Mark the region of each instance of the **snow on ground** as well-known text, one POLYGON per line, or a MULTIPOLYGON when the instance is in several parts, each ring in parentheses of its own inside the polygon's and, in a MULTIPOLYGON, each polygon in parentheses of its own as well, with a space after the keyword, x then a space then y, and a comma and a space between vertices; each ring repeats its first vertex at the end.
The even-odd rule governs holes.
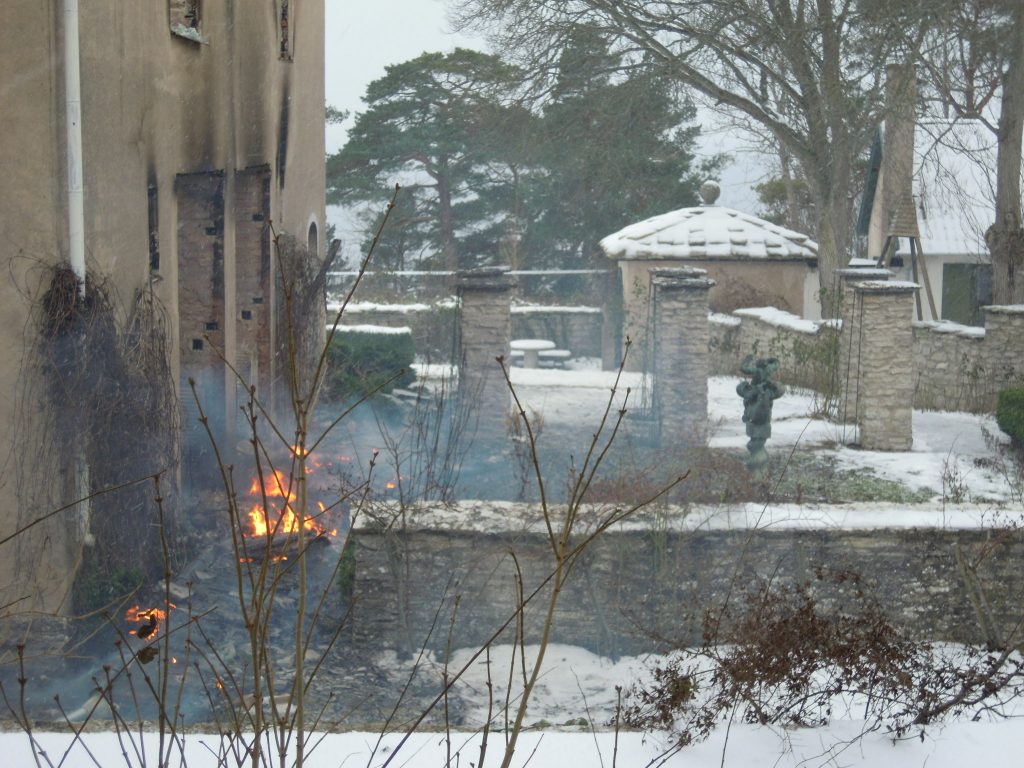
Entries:
MULTIPOLYGON (((632 732, 571 732, 530 730, 519 737, 513 768, 642 768, 663 764, 669 768, 930 768, 962 768, 966 765, 1013 766, 1024 752, 1024 728, 1018 720, 991 722, 958 722, 926 729, 898 741, 882 731, 863 734, 864 724, 856 721, 840 721, 827 728, 785 730, 737 724, 718 730, 708 741, 688 747, 663 763, 656 759, 671 747, 662 737, 632 732)), ((311 741, 315 744, 305 763, 308 768, 351 768, 383 766, 403 737, 393 733, 381 738, 375 733, 349 732, 323 736, 315 733, 311 741)), ((142 765, 130 751, 127 761, 115 733, 88 733, 82 737, 92 757, 79 745, 63 765, 73 767, 142 765)), ((445 733, 415 733, 390 764, 396 768, 444 768, 448 759, 445 733)), ((191 768, 239 765, 233 759, 220 764, 214 756, 222 739, 212 734, 186 734, 184 764, 191 768)), ((27 738, 22 733, 2 733, 0 739, 5 764, 11 768, 28 768, 35 765, 27 738)), ((453 766, 473 766, 479 761, 479 735, 456 730, 450 734, 453 766)), ((56 766, 71 740, 68 736, 42 732, 36 735, 56 766)), ((491 733, 486 765, 499 766, 504 745, 502 733, 491 733)), ((148 742, 149 764, 155 765, 156 739, 152 733, 148 742)), ((176 750, 171 765, 178 765, 176 750)))
MULTIPOLYGON (((771 437, 767 446, 771 452, 785 449, 812 450, 822 458, 833 458, 841 469, 869 470, 881 478, 900 482, 914 490, 931 489, 940 498, 952 482, 962 483, 965 488, 964 500, 983 502, 1014 500, 1013 490, 1001 469, 995 445, 1007 443, 991 416, 963 413, 913 411, 913 449, 906 452, 866 451, 846 446, 857 438, 855 426, 838 424, 815 415, 819 402, 814 392, 791 388, 774 405, 771 437)), ((601 371, 597 360, 574 361, 567 369, 511 369, 511 379, 524 406, 542 413, 546 425, 597 423, 598 414, 606 407, 617 372, 601 371)), ((733 377, 711 377, 708 382, 710 447, 743 450, 748 440, 742 420, 742 402, 734 390, 740 379, 733 377)), ((638 373, 622 373, 614 405, 620 408, 629 389, 627 408, 635 408, 643 402, 644 375, 638 373)), ((437 375, 443 372, 435 368, 428 372, 437 375)))
MULTIPOLYGON (((628 688, 634 679, 645 677, 645 658, 605 659, 573 646, 551 645, 526 722, 512 765, 534 768, 681 766, 692 768, 767 766, 774 768, 858 767, 887 768, 962 768, 965 764, 1012 765, 1024 754, 1024 711, 1012 711, 1007 719, 983 711, 977 722, 966 719, 915 730, 900 740, 881 730, 866 733, 863 721, 839 718, 824 728, 785 729, 733 724, 720 727, 706 742, 691 746, 661 763, 659 758, 672 744, 666 736, 609 730, 618 685, 628 688)), ((869 470, 879 476, 943 493, 943 481, 962 483, 970 500, 983 502, 962 507, 937 503, 909 511, 889 505, 856 504, 825 507, 740 505, 728 510, 695 509, 679 524, 691 526, 796 526, 933 525, 974 527, 993 515, 991 501, 1012 499, 1012 488, 997 468, 999 433, 992 418, 964 413, 913 412, 914 445, 912 451, 888 453, 856 450, 842 444, 853 439, 852 429, 814 416, 816 403, 813 393, 791 390, 775 404, 771 450, 808 450, 834 459, 843 468, 869 470)), ((511 378, 525 406, 541 411, 547 425, 596 423, 616 379, 592 361, 572 361, 568 370, 512 368, 511 378)), ((398 748, 401 735, 354 732, 325 735, 305 762, 312 768, 382 766, 398 748)), ((487 668, 482 658, 470 664, 464 680, 453 694, 469 705, 464 730, 451 733, 452 765, 476 765, 480 755, 479 734, 471 731, 487 717, 487 668)), ((746 442, 735 378, 722 377, 709 380, 710 446, 742 450, 746 442)), ((102 766, 155 764, 156 736, 148 734, 146 761, 112 732, 89 732, 68 753, 64 766, 102 766)), ((444 732, 416 733, 391 761, 390 766, 445 766, 450 750, 444 732)), ((186 764, 192 768, 239 764, 233 759, 218 763, 219 735, 185 735, 186 764)), ((36 766, 27 737, 19 732, 0 733, 4 766, 36 766)), ((491 649, 491 673, 495 700, 503 701, 511 648, 505 645, 491 649)), ((37 737, 55 766, 71 742, 65 734, 40 733, 37 737)), ((623 374, 615 406, 631 387, 630 404, 640 404, 644 382, 641 374, 623 374)), ((397 692, 410 663, 381 657, 393 677, 386 685, 397 692)), ((505 738, 500 729, 492 732, 486 764, 498 765, 505 738)), ((452 374, 450 367, 421 367, 420 376, 428 381, 452 374)), ((452 668, 469 662, 472 651, 458 650, 453 653, 452 668)), ((439 672, 436 660, 422 660, 439 672)))
MULTIPOLYGON (((707 741, 691 745, 661 762, 661 756, 672 752, 673 740, 665 733, 615 732, 614 721, 619 685, 625 695, 635 680, 647 680, 650 666, 661 657, 628 657, 613 661, 570 646, 552 644, 548 649, 512 765, 533 768, 644 768, 651 765, 694 768, 745 768, 761 766, 776 768, 959 768, 970 763, 1010 766, 1024 748, 1024 723, 1020 705, 1009 704, 1000 717, 980 707, 977 721, 971 718, 915 729, 899 740, 883 729, 869 730, 854 710, 838 701, 832 724, 819 728, 757 727, 736 722, 720 724, 707 741)), ((312 768, 382 767, 390 759, 390 765, 420 768, 479 764, 482 724, 490 717, 491 724, 486 765, 499 765, 505 742, 505 702, 509 670, 515 666, 507 719, 513 722, 522 680, 521 668, 513 664, 513 646, 493 646, 489 659, 466 649, 454 651, 448 667, 452 672, 469 664, 465 677, 449 694, 467 704, 465 717, 449 735, 439 731, 416 733, 403 746, 401 729, 382 737, 372 732, 312 734, 306 765, 312 768), (488 696, 494 703, 489 712, 488 696)), ((55 766, 67 750, 66 766, 102 766, 156 764, 157 734, 146 734, 146 763, 137 751, 138 734, 99 732, 84 733, 81 742, 72 746, 70 736, 48 732, 35 735, 55 766)), ((179 763, 177 747, 172 748, 170 764, 202 768, 245 764, 232 757, 220 763, 215 756, 226 751, 221 736, 191 732, 183 736, 185 760, 179 763)), ((443 668, 433 656, 402 661, 385 652, 375 661, 389 672, 384 684, 397 693, 413 667, 441 679, 443 668)), ((35 765, 27 737, 21 732, 0 733, 3 764, 16 768, 35 765)), ((536 659, 537 645, 523 648, 528 666, 536 659)))

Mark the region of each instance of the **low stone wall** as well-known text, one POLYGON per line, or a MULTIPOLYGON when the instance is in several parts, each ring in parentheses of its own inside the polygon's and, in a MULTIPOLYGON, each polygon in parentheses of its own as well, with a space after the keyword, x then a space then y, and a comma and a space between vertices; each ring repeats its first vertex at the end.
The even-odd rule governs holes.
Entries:
MULTIPOLYGON (((452 363, 455 343, 456 303, 450 299, 432 303, 386 304, 354 302, 346 308, 344 320, 346 324, 362 323, 395 327, 408 326, 412 332, 418 356, 439 363, 452 363)), ((558 348, 569 350, 573 356, 601 357, 602 311, 599 307, 577 306, 517 305, 512 307, 512 338, 540 338, 554 340, 558 348)), ((329 310, 328 317, 333 321, 333 315, 329 310)))
POLYGON ((558 348, 570 351, 574 357, 602 357, 602 311, 599 307, 577 306, 515 305, 512 309, 512 338, 532 338, 549 339, 555 342, 558 348))
POLYGON ((915 377, 914 403, 917 408, 940 410, 986 411, 991 400, 990 384, 985 375, 985 329, 946 322, 923 321, 913 323, 913 350, 915 377))
POLYGON ((712 314, 710 347, 712 375, 739 375, 740 364, 747 354, 757 357, 777 357, 781 363, 775 378, 785 383, 825 393, 831 387, 833 364, 837 347, 837 329, 834 323, 809 321, 773 308, 738 309, 729 315, 712 314))
POLYGON ((990 412, 994 410, 999 391, 1009 386, 1018 386, 1024 383, 1024 306, 992 306, 984 308, 985 328, 965 326, 945 321, 915 323, 913 349, 915 368, 915 407, 924 409, 990 412))
MULTIPOLYGON (((999 390, 1024 381, 1024 309, 1019 307, 986 307, 986 329, 947 322, 914 322, 912 350, 914 365, 914 407, 920 409, 992 412, 999 390)), ((737 375, 744 355, 780 358, 779 381, 825 393, 836 387, 833 370, 838 351, 841 324, 836 321, 812 322, 773 308, 739 309, 728 315, 710 314, 710 375, 737 375)), ((346 312, 346 322, 411 327, 418 355, 435 362, 452 362, 456 313, 453 302, 430 304, 352 304, 346 312)), ((512 337, 517 338, 548 338, 577 356, 600 357, 602 316, 600 308, 533 305, 512 307, 512 337)))
MULTIPOLYGON (((992 547, 980 571, 999 626, 1008 628, 1020 617, 1022 593, 1018 567, 1024 552, 1024 535, 1018 530, 911 528, 848 529, 816 527, 723 528, 675 525, 659 517, 629 530, 612 530, 599 538, 574 569, 560 599, 552 641, 582 646, 605 655, 635 654, 664 648, 664 637, 686 644, 699 643, 704 611, 720 608, 726 599, 739 606, 746 590, 760 578, 779 585, 808 582, 824 606, 839 599, 841 587, 830 581, 814 581, 817 566, 859 573, 892 620, 917 638, 976 643, 984 641, 957 563, 958 547, 970 558, 983 547, 992 547)), ((426 645, 442 652, 455 605, 454 634, 460 647, 481 645, 513 614, 516 604, 518 571, 522 574, 524 594, 531 594, 552 570, 551 550, 545 533, 534 526, 515 530, 516 505, 488 511, 466 510, 473 518, 501 515, 506 522, 489 530, 431 526, 386 534, 367 529, 354 531, 356 567, 350 641, 360 647, 416 650, 433 623, 436 628, 426 645)), ((548 594, 544 589, 525 612, 524 633, 527 644, 539 639, 548 594)), ((512 641, 511 628, 501 641, 512 641)))

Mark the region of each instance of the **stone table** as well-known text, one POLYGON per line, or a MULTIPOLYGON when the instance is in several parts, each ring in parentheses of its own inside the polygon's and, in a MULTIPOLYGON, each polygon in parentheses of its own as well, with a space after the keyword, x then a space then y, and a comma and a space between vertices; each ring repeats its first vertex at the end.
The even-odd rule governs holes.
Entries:
POLYGON ((539 352, 545 350, 551 350, 556 348, 555 342, 550 340, 536 339, 518 339, 510 341, 510 348, 515 351, 522 351, 524 356, 523 364, 525 368, 537 368, 539 361, 539 352))

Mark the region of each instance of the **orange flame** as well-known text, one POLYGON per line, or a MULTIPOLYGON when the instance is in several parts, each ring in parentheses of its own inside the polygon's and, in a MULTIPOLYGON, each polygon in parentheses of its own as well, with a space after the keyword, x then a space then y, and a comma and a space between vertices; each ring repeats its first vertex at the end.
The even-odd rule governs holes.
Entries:
MULTIPOLYGON (((135 623, 145 623, 145 626, 130 630, 129 633, 138 636, 140 631, 146 631, 140 639, 148 639, 156 636, 159 632, 160 625, 167 619, 167 611, 157 607, 142 609, 138 604, 126 610, 125 621, 135 623)), ((173 603, 168 603, 168 610, 176 608, 173 603)))
MULTIPOLYGON (((290 504, 297 498, 291 481, 283 471, 275 470, 272 474, 264 477, 262 488, 258 477, 254 478, 249 490, 249 495, 261 498, 260 502, 254 504, 248 513, 250 524, 250 536, 264 537, 279 534, 291 534, 298 533, 300 529, 298 517, 290 504), (271 508, 269 503, 265 507, 262 501, 263 496, 267 499, 278 498, 286 500, 280 511, 271 508)), ((321 535, 326 531, 311 515, 303 520, 302 529, 321 535)), ((324 506, 320 504, 321 513, 325 511, 324 506)))

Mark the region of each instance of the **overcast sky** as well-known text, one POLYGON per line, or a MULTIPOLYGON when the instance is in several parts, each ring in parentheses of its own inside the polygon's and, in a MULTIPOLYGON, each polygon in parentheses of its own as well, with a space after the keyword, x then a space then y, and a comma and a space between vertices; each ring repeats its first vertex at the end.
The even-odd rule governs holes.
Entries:
MULTIPOLYGON (((446 3, 441 0, 326 0, 326 102, 332 106, 352 112, 360 111, 364 106, 361 99, 368 84, 384 74, 385 66, 409 60, 426 51, 448 51, 460 46, 485 50, 483 39, 462 34, 451 34, 445 17, 446 3)), ((700 142, 701 151, 708 153, 729 152, 736 158, 721 175, 722 193, 719 204, 754 213, 759 205, 750 186, 764 176, 763 159, 748 151, 732 131, 719 131, 712 135, 705 135, 700 142)), ((349 243, 357 236, 353 224, 336 209, 331 209, 327 218, 338 226, 338 236, 349 243)), ((327 126, 327 152, 336 152, 344 142, 345 130, 340 126, 327 126)))
MULTIPOLYGON (((368 84, 384 75, 385 66, 409 60, 426 51, 448 51, 460 46, 484 49, 484 41, 471 36, 449 34, 445 16, 445 2, 439 0, 326 0, 326 102, 332 106, 351 111, 363 109, 361 98, 368 84)), ((327 127, 327 152, 337 151, 344 139, 344 129, 336 127, 327 127)))

